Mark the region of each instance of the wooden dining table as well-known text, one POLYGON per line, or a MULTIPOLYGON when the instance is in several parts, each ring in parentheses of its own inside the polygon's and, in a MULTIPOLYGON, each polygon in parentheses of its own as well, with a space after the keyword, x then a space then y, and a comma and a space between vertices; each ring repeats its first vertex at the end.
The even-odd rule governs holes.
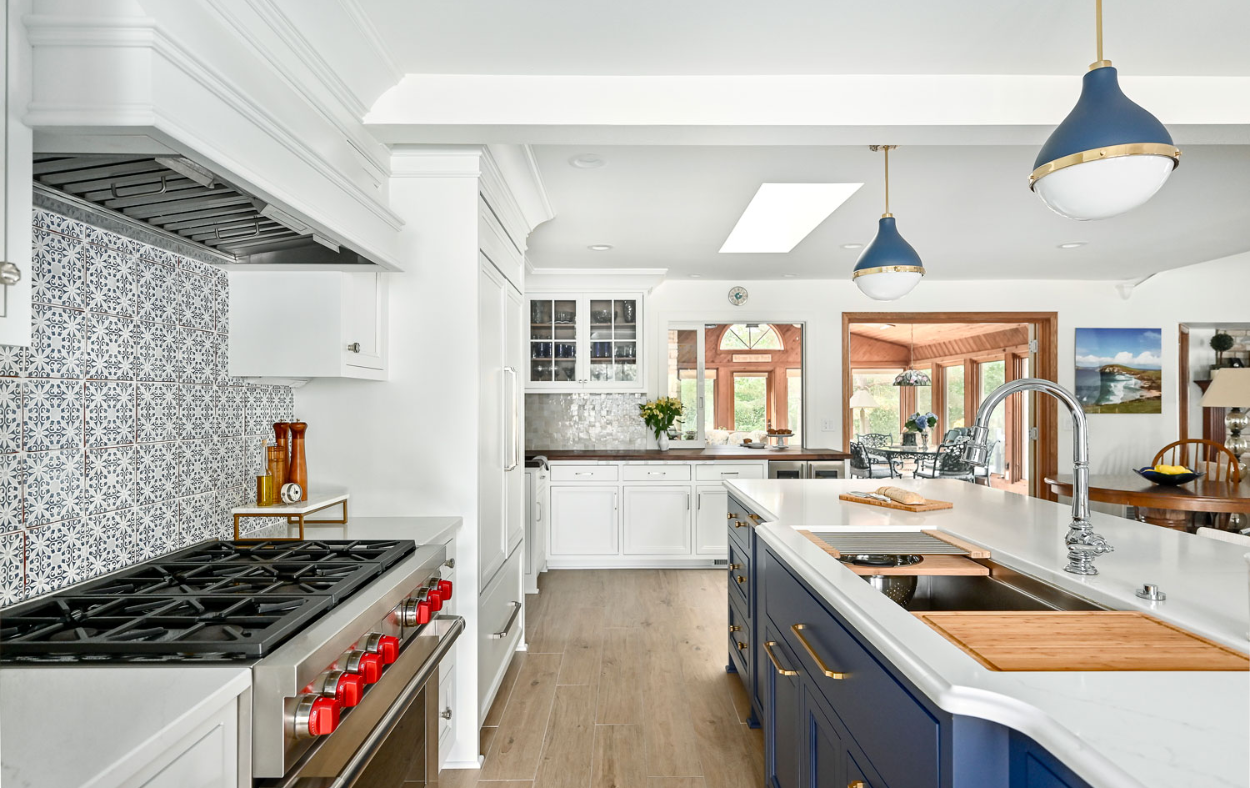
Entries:
MULTIPOLYGON (((1172 486, 1154 484, 1134 473, 1090 476, 1090 499, 1099 502, 1136 507, 1138 521, 1178 530, 1187 530, 1192 512, 1250 514, 1250 485, 1216 480, 1204 477, 1184 485, 1172 486)), ((1045 477, 1045 482, 1055 494, 1071 497, 1072 493, 1072 474, 1045 477)))

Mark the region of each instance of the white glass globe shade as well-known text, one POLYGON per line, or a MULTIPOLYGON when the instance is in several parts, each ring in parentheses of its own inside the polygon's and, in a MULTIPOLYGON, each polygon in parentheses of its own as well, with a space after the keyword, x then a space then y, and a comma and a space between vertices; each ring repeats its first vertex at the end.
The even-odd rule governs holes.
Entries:
POLYGON ((1166 156, 1138 154, 1097 160, 1069 166, 1046 175, 1035 182, 1034 191, 1050 209, 1065 217, 1078 220, 1098 220, 1120 215, 1145 203, 1165 184, 1174 167, 1174 160, 1166 156))
POLYGON ((861 291, 870 298, 880 301, 891 301, 896 300, 910 293, 920 281, 923 275, 918 272, 881 272, 859 276, 853 280, 861 291))

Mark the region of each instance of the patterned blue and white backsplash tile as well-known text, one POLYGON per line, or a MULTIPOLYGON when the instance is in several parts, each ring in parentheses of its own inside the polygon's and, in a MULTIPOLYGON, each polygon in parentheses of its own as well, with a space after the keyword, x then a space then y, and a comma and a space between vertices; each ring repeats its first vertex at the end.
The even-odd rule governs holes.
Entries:
MULTIPOLYGON (((248 385, 227 375, 228 279, 224 270, 39 207, 34 210, 33 334, 31 348, 0 347, 0 605, 8 605, 209 539, 233 537, 232 508, 251 500, 265 440, 272 440, 272 422, 294 418, 290 388, 248 385)), ((244 520, 251 532, 274 525, 266 520, 244 520)))

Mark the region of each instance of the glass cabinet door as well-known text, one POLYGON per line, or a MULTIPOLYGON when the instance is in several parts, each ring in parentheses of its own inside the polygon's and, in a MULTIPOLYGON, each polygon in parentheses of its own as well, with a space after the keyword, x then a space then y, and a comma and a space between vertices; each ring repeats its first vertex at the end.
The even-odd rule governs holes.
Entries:
POLYGON ((571 384, 577 382, 578 326, 578 301, 574 298, 530 299, 530 316, 531 324, 529 348, 530 367, 529 378, 530 383, 571 384))
POLYGON ((639 341, 639 303, 637 298, 590 298, 588 311, 589 379, 590 383, 632 383, 638 381, 639 341))

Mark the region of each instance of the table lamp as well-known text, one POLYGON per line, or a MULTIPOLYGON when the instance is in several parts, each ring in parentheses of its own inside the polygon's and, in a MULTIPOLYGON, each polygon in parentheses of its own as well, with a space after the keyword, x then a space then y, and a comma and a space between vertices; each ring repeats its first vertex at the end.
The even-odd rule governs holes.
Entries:
POLYGON ((861 389, 856 391, 850 401, 849 405, 852 410, 856 409, 860 409, 860 435, 867 434, 867 418, 866 409, 880 407, 867 389, 861 389))
POLYGON ((1228 433, 1225 444, 1230 451, 1239 458, 1250 449, 1250 439, 1240 433, 1250 424, 1250 417, 1241 409, 1246 406, 1250 406, 1250 368, 1222 368, 1214 370, 1212 381, 1201 401, 1201 407, 1221 407, 1229 409, 1224 422, 1228 433))

